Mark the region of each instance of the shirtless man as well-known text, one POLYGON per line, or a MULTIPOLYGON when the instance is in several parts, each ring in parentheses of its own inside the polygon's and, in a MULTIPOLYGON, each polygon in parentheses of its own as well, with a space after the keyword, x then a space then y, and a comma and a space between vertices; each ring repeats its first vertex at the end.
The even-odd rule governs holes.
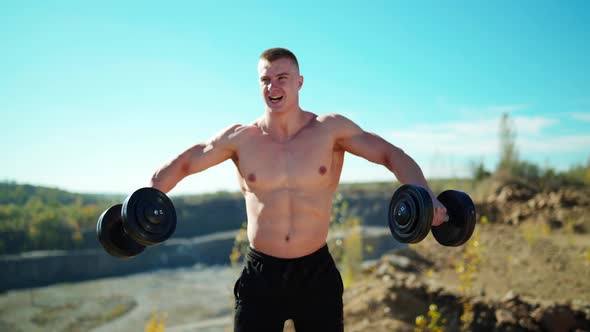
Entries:
POLYGON ((282 331, 285 320, 293 319, 297 331, 343 331, 342 280, 326 245, 333 194, 337 188, 344 160, 344 153, 348 152, 384 166, 392 172, 402 184, 409 183, 424 186, 430 192, 435 208, 433 226, 443 223, 446 210, 429 188, 420 167, 403 151, 375 134, 366 132, 350 120, 338 114, 319 115, 300 109, 299 93, 304 81, 296 58, 288 49, 274 48, 262 52, 258 64, 259 84, 265 107, 265 113, 250 125, 236 124, 226 128, 208 141, 193 146, 156 171, 151 180, 151 186, 167 193, 186 176, 203 171, 228 159, 232 160, 237 169, 239 185, 245 198, 247 213, 247 232, 250 245, 245 266, 234 288, 236 307, 234 322, 234 331, 282 331))

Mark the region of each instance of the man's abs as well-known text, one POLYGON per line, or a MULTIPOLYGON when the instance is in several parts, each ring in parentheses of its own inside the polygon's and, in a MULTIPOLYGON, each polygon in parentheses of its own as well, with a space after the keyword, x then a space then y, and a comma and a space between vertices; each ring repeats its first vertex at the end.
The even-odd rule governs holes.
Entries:
POLYGON ((256 195, 249 193, 245 193, 248 216, 248 239, 252 247, 268 255, 281 258, 289 258, 302 257, 315 251, 325 245, 329 227, 331 208, 332 192, 301 192, 294 190, 280 190, 256 195))

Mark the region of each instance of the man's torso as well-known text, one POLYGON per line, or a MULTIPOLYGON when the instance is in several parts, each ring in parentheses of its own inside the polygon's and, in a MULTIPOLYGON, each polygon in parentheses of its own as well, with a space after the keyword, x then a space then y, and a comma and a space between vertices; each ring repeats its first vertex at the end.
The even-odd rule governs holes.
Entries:
POLYGON ((251 246, 269 255, 286 258, 300 257, 313 252, 325 244, 330 218, 333 194, 337 187, 342 168, 344 153, 337 145, 335 131, 327 122, 325 117, 312 116, 309 122, 291 138, 284 142, 278 142, 255 125, 241 127, 236 134, 238 135, 236 152, 233 160, 237 168, 240 185, 245 198, 248 218, 248 236, 251 246))

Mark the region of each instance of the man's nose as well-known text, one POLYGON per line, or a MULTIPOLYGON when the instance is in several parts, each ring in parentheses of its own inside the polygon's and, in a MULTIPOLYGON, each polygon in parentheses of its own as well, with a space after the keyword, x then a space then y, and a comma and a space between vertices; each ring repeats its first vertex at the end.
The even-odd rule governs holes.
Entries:
POLYGON ((267 85, 267 86, 268 91, 271 91, 273 87, 276 87, 277 85, 278 84, 274 84, 277 82, 270 81, 267 85))

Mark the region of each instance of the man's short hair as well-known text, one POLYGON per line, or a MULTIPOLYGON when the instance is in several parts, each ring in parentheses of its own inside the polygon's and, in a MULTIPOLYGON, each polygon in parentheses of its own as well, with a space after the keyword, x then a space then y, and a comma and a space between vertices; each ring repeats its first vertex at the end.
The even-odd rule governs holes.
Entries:
POLYGON ((298 61, 295 55, 289 50, 285 48, 271 48, 266 50, 260 55, 260 59, 264 59, 270 62, 285 58, 291 60, 297 67, 299 70, 299 66, 298 61))

